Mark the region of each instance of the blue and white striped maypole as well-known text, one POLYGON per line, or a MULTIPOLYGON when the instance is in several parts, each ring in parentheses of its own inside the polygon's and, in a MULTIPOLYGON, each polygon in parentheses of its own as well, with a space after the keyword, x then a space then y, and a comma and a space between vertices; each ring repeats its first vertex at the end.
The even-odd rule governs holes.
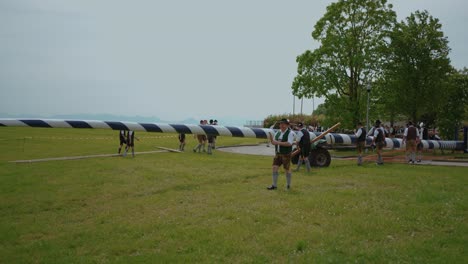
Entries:
MULTIPOLYGON (((52 128, 67 128, 125 130, 129 130, 149 132, 168 133, 202 134, 207 135, 235 137, 261 138, 267 139, 269 134, 274 134, 275 130, 266 128, 254 128, 230 126, 208 125, 175 124, 155 123, 143 123, 115 121, 79 120, 36 119, 22 119, 0 118, 0 127, 29 127, 52 128)), ((423 148, 428 149, 461 150, 465 150, 464 141, 450 141, 422 140, 423 148)), ((347 145, 351 146, 356 144, 356 137, 353 135, 333 133, 329 133, 324 138, 328 144, 335 145, 347 145)), ((406 144, 403 144, 402 139, 396 138, 386 138, 386 148, 404 148, 406 144)), ((311 140, 320 135, 320 133, 314 132, 310 132, 311 140)), ((367 137, 366 141, 366 145, 370 145, 372 141, 372 137, 367 137)))

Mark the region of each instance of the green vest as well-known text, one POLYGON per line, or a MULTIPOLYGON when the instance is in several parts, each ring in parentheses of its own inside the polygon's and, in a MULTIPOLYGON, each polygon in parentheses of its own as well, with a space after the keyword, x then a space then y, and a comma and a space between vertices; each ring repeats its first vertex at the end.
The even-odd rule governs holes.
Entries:
MULTIPOLYGON (((292 146, 287 147, 283 146, 280 146, 276 145, 275 147, 276 153, 283 154, 290 154, 292 151, 292 146), (279 147, 279 151, 278 149, 279 147)), ((288 137, 290 133, 290 129, 287 129, 287 130, 283 135, 281 142, 288 142, 288 137)), ((279 141, 279 137, 281 133, 281 131, 280 131, 276 133, 275 138, 276 141, 279 141)))

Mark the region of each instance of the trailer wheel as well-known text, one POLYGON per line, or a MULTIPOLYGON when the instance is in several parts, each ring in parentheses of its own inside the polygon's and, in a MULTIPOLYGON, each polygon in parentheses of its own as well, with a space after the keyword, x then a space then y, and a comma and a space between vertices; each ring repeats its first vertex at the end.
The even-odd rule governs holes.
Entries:
POLYGON ((311 150, 309 157, 309 161, 312 166, 321 167, 327 167, 330 165, 331 161, 331 157, 328 151, 328 150, 321 148, 316 148, 318 149, 311 150))

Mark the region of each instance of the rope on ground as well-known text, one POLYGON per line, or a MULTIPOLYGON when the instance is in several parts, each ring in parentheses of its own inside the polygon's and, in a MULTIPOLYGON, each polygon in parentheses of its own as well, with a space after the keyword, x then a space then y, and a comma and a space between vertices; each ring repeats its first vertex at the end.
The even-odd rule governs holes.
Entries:
MULTIPOLYGON (((21 160, 9 161, 9 163, 29 163, 42 162, 53 161, 70 160, 87 159, 91 158, 110 157, 114 157, 123 156, 120 154, 98 154, 96 155, 75 156, 64 157, 46 158, 39 159, 25 160, 21 160)), ((157 151, 136 152, 135 151, 135 155, 148 154, 158 153, 162 153, 169 152, 166 150, 159 150, 157 151)))

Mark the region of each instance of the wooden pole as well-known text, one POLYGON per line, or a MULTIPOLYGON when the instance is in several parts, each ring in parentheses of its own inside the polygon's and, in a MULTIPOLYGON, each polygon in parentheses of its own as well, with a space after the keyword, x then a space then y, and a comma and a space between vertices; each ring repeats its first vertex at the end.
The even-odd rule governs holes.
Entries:
MULTIPOLYGON (((333 130, 339 126, 340 126, 341 123, 338 123, 332 126, 332 127, 325 131, 321 134, 315 138, 310 142, 311 144, 319 140, 324 137, 329 133, 333 131, 333 130)), ((300 150, 299 145, 296 150, 291 154, 292 157, 300 153, 300 150)))

